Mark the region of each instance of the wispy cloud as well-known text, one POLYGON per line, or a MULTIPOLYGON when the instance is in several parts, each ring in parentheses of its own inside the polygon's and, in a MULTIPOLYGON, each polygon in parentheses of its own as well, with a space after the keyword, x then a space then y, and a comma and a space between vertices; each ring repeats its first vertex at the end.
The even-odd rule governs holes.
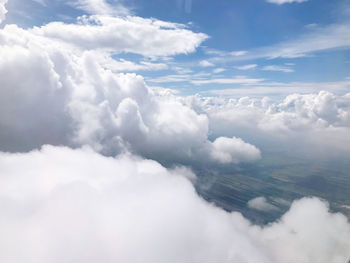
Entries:
POLYGON ((191 81, 191 83, 196 85, 213 84, 255 84, 264 81, 264 79, 249 78, 243 77, 238 77, 234 78, 223 78, 213 79, 199 80, 195 80, 191 81))
POLYGON ((202 80, 206 79, 211 75, 210 73, 200 72, 201 73, 191 74, 174 74, 166 75, 159 77, 153 78, 149 78, 148 81, 154 83, 162 83, 181 82, 191 82, 195 80, 202 80))
POLYGON ((221 68, 217 68, 213 70, 213 73, 217 73, 215 74, 223 72, 227 69, 221 68))
POLYGON ((210 55, 213 57, 207 60, 212 63, 217 63, 231 61, 241 61, 258 59, 263 58, 269 59, 282 58, 295 58, 308 56, 314 53, 342 48, 343 49, 350 49, 350 23, 349 21, 341 23, 328 25, 323 27, 317 26, 308 29, 306 33, 300 35, 290 40, 277 43, 269 46, 265 46, 242 52, 238 57, 236 52, 229 52, 214 50, 205 50, 206 54, 210 55))
POLYGON ((44 1, 46 0, 31 0, 41 5, 46 7, 47 5, 48 4, 44 1))
POLYGON ((247 70, 256 68, 258 65, 256 64, 249 64, 247 65, 239 66, 235 67, 236 69, 243 70, 247 70))
POLYGON ((308 1, 309 0, 267 0, 267 2, 280 5, 288 3, 300 3, 308 1))
POLYGON ((109 15, 126 15, 130 14, 130 10, 118 1, 116 2, 112 5, 107 2, 108 1, 102 0, 77 0, 79 1, 70 2, 70 6, 71 5, 76 8, 85 11, 90 14, 109 15))
POLYGON ((199 62, 199 65, 202 67, 213 67, 214 65, 214 64, 206 60, 203 60, 199 62))
POLYGON ((288 67, 276 65, 267 65, 269 66, 265 66, 261 69, 267 71, 278 71, 288 73, 294 72, 294 70, 288 67))
POLYGON ((247 54, 249 52, 242 50, 240 51, 236 51, 230 52, 230 55, 235 56, 242 56, 247 54))
POLYGON ((349 93, 350 85, 350 79, 346 79, 341 81, 327 82, 273 82, 265 81, 257 83, 249 84, 242 87, 223 89, 219 89, 202 92, 204 94, 216 95, 225 96, 231 96, 238 97, 243 96, 262 97, 267 96, 276 97, 285 96, 289 94, 296 93, 306 94, 307 93, 316 93, 322 90, 326 90, 332 92, 336 94, 344 94, 349 93))

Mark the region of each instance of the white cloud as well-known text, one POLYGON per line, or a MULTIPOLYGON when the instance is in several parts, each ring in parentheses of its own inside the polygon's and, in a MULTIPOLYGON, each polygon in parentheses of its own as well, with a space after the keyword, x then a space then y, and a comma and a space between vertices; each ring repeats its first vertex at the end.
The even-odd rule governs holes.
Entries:
POLYGON ((247 51, 242 50, 240 51, 234 51, 230 52, 230 55, 235 56, 242 56, 247 54, 249 52, 247 51))
POLYGON ((201 60, 203 61, 200 61, 199 65, 202 67, 213 67, 214 65, 214 64, 206 60, 201 60))
POLYGON ((249 208, 250 208, 262 211, 269 211, 276 210, 277 208, 277 207, 269 203, 265 197, 259 197, 249 200, 247 204, 249 208))
POLYGON ((193 76, 188 74, 173 74, 171 75, 167 75, 159 77, 148 79, 149 82, 158 83, 178 82, 183 82, 190 81, 193 76))
POLYGON ((261 69, 267 71, 278 71, 288 73, 294 72, 294 70, 288 67, 276 65, 267 65, 269 66, 265 66, 261 69))
POLYGON ((227 70, 223 68, 217 68, 213 70, 213 73, 217 74, 223 72, 227 70))
POLYGON ((0 24, 4 21, 6 16, 7 10, 5 7, 6 4, 8 0, 0 0, 0 24))
POLYGON ((240 66, 235 67, 240 70, 247 70, 256 68, 258 65, 256 64, 250 64, 246 65, 240 66))
POLYGON ((188 82, 197 80, 201 80, 206 79, 212 75, 209 73, 204 72, 189 74, 188 70, 184 69, 186 70, 179 70, 185 72, 182 74, 176 74, 166 75, 154 78, 149 78, 148 81, 151 82, 158 83, 177 82, 188 82))
POLYGON ((237 163, 243 161, 241 160, 248 161, 254 161, 261 158, 260 152, 255 146, 247 144, 242 139, 233 137, 234 138, 218 137, 212 144, 214 149, 211 153, 213 159, 219 162, 224 163, 237 163))
POLYGON ((113 3, 113 5, 109 4, 106 0, 78 0, 70 3, 72 6, 78 9, 84 10, 90 14, 107 15, 127 15, 131 12, 126 7, 117 1, 113 3))
POLYGON ((63 41, 67 43, 75 45, 76 47, 91 50, 98 49, 116 53, 127 52, 139 54, 146 56, 166 56, 194 52, 197 47, 207 38, 207 35, 200 33, 195 33, 187 29, 182 25, 160 21, 155 19, 147 19, 129 16, 124 18, 120 17, 100 16, 91 16, 89 17, 84 17, 80 19, 80 24, 66 24, 59 22, 53 22, 41 27, 35 27, 31 32, 45 37, 63 41))
POLYGON ((287 3, 300 3, 308 1, 309 0, 267 0, 267 2, 277 4, 279 5, 287 3))
POLYGON ((319 27, 307 33, 300 36, 293 40, 286 42, 282 42, 273 46, 261 49, 258 53, 265 57, 274 58, 280 57, 285 58, 292 58, 301 57, 305 56, 310 53, 343 47, 346 48, 350 48, 350 33, 349 24, 334 24, 323 27, 319 27))
POLYGON ((46 4, 45 0, 31 0, 45 7, 47 6, 47 2, 46 4))
POLYGON ((281 263, 299 262, 312 263, 330 263, 347 262, 350 256, 350 226, 344 215, 330 213, 326 204, 315 198, 306 198, 294 202, 288 212, 278 221, 264 227, 254 226, 238 212, 229 213, 206 202, 196 194, 195 189, 187 179, 173 171, 168 171, 156 162, 125 155, 114 158, 103 157, 89 149, 72 149, 60 147, 46 146, 39 151, 19 154, 0 153, 0 204, 1 208, 0 225, 0 250, 2 260, 7 263, 24 262, 30 263, 59 262, 155 262, 197 262, 210 263, 214 262, 281 263))
POLYGON ((313 53, 336 49, 340 48, 349 49, 350 45, 350 26, 349 22, 342 22, 344 23, 333 24, 311 28, 305 33, 295 37, 290 40, 277 43, 269 46, 265 46, 251 50, 239 56, 237 56, 231 52, 217 51, 213 54, 218 55, 215 57, 208 60, 213 63, 220 63, 230 61, 239 61, 252 60, 262 58, 274 59, 275 58, 296 58, 308 56, 313 53))
POLYGON ((237 77, 235 78, 228 78, 212 79, 194 80, 193 80, 190 82, 196 85, 213 84, 249 84, 258 83, 264 80, 265 79, 258 79, 242 77, 237 77))
POLYGON ((153 71, 164 70, 168 69, 168 65, 164 63, 155 63, 147 61, 141 61, 137 63, 123 59, 112 59, 108 54, 104 54, 99 52, 97 52, 95 57, 100 62, 102 66, 115 72, 126 72, 147 71, 153 71))
POLYGON ((206 93, 213 95, 227 96, 236 98, 245 96, 258 97, 271 96, 275 98, 280 99, 291 94, 295 93, 306 94, 313 93, 317 93, 324 90, 337 94, 343 94, 347 93, 350 87, 350 82, 349 78, 344 80, 331 82, 276 82, 266 81, 253 84, 242 87, 223 89, 211 90, 206 93))
MULTIPOLYGON (((135 74, 117 74, 113 72, 119 65, 107 57, 108 53, 97 50, 86 50, 55 39, 37 34, 37 30, 24 30, 9 24, 0 33, 0 76, 2 80, 2 87, 0 91, 0 122, 1 126, 0 145, 3 150, 20 151, 31 149, 44 144, 67 145, 74 146, 88 144, 96 150, 111 155, 126 151, 170 163, 221 162, 219 158, 212 158, 214 150, 218 151, 208 139, 208 120, 206 115, 197 113, 173 96, 166 97, 158 96, 146 85, 143 78, 135 74)), ((239 151, 231 148, 228 153, 232 155, 233 162, 254 160, 247 157, 239 151)), ((145 63, 148 68, 156 65, 145 63)))
POLYGON ((259 99, 244 97, 239 99, 205 98, 198 96, 192 97, 188 99, 188 103, 199 112, 204 112, 208 114, 211 134, 232 136, 234 131, 247 140, 253 140, 257 143, 264 143, 265 147, 271 140, 278 145, 279 149, 290 148, 305 153, 313 153, 310 155, 316 157, 320 154, 326 156, 338 156, 350 154, 350 95, 336 95, 326 91, 322 91, 314 94, 292 94, 284 98, 282 102, 277 103, 266 97, 259 99))

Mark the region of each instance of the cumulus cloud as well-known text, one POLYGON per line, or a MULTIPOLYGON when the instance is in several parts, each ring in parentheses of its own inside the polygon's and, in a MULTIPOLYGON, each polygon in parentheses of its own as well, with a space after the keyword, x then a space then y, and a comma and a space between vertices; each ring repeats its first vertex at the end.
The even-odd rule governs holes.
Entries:
POLYGON ((345 216, 328 212, 327 204, 315 198, 307 198, 294 202, 289 210, 279 221, 264 227, 254 226, 237 212, 228 213, 206 202, 197 195, 192 185, 187 179, 176 172, 167 170, 156 162, 126 155, 115 158, 102 156, 87 148, 74 150, 62 147, 45 146, 40 151, 18 154, 0 153, 0 206, 2 212, 0 216, 0 249, 2 261, 10 263, 19 262, 35 263, 48 262, 160 262, 263 262, 274 263, 305 262, 334 263, 347 262, 350 256, 350 225, 345 216))
MULTIPOLYGON (((229 155, 233 162, 254 160, 249 144, 242 142, 237 146, 248 151, 246 156, 239 150, 221 148, 208 139, 208 117, 204 114, 199 114, 173 96, 165 97, 157 96, 146 84, 141 76, 134 74, 115 73, 120 65, 120 61, 115 61, 108 56, 109 52, 94 50, 69 43, 41 34, 39 28, 24 30, 14 25, 7 25, 0 33, 0 75, 2 82, 0 101, 0 141, 2 150, 21 151, 32 149, 44 144, 79 146, 86 144, 107 155, 112 155, 122 152, 130 152, 165 162, 173 163, 212 162, 227 162, 217 157, 222 149, 225 155, 229 155)), ((90 25, 80 25, 82 33, 85 28, 89 31, 90 25)), ((138 41, 124 36, 126 42, 138 41)), ((144 63, 145 67, 153 67, 156 65, 144 63)), ((138 19, 129 17, 127 24, 132 20, 138 19)), ((161 23, 153 20, 154 24, 161 23)), ((97 27, 99 31, 104 29, 97 27)))
POLYGON ((267 2, 277 4, 279 5, 287 3, 300 3, 308 1, 309 0, 267 0, 267 2))
POLYGON ((97 15, 79 18, 80 23, 76 24, 67 24, 60 22, 53 22, 41 27, 35 27, 30 31, 35 34, 69 43, 78 47, 90 50, 101 50, 110 51, 116 53, 127 52, 139 54, 145 56, 166 56, 194 52, 197 47, 207 38, 207 35, 200 33, 195 33, 185 28, 185 26, 180 24, 166 22, 155 19, 147 19, 133 16, 123 17, 116 17, 97 15))
POLYGON ((269 211, 276 210, 277 208, 277 207, 269 203, 266 198, 262 196, 263 197, 257 197, 253 199, 249 200, 247 204, 249 208, 250 208, 262 211, 269 211))
POLYGON ((212 158, 222 163, 237 163, 243 160, 248 161, 252 161, 256 160, 260 158, 260 152, 255 146, 245 143, 242 139, 233 137, 234 138, 218 137, 212 144, 214 149, 212 152, 212 158))
POLYGON ((8 0, 0 0, 0 24, 5 20, 5 16, 7 12, 7 8, 6 10, 5 6, 8 0))
POLYGON ((318 93, 306 94, 292 94, 287 96, 280 102, 276 102, 266 97, 259 99, 244 97, 239 99, 207 98, 199 96, 195 96, 186 98, 188 104, 198 112, 207 114, 209 121, 211 134, 220 135, 233 136, 232 131, 249 140, 254 139, 255 143, 259 141, 264 144, 269 141, 283 142, 288 145, 293 145, 293 148, 303 147, 304 152, 313 151, 315 156, 320 152, 327 154, 342 154, 350 152, 350 143, 349 139, 350 125, 350 98, 349 94, 341 95, 336 95, 326 91, 322 91, 318 93))

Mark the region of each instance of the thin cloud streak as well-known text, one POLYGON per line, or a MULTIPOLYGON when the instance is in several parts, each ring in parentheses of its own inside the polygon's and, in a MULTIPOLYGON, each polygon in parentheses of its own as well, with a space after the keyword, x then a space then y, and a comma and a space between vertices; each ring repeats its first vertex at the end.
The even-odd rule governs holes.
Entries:
POLYGON ((202 94, 206 94, 224 96, 251 96, 255 97, 274 96, 285 96, 292 93, 304 93, 302 94, 318 92, 322 90, 330 91, 336 94, 345 94, 349 92, 350 86, 350 79, 346 79, 342 81, 328 82, 284 82, 268 82, 268 81, 250 85, 246 85, 243 87, 232 88, 226 89, 218 89, 202 92, 202 94))
POLYGON ((301 35, 295 39, 274 44, 274 45, 253 49, 239 56, 235 56, 230 52, 219 51, 215 52, 211 50, 207 55, 211 54, 216 56, 206 60, 213 63, 232 61, 241 61, 258 59, 263 58, 269 59, 282 58, 296 58, 308 56, 313 53, 318 52, 341 48, 346 49, 350 49, 350 22, 344 22, 346 23, 334 24, 323 27, 319 27, 313 28, 313 30, 307 33, 301 35))

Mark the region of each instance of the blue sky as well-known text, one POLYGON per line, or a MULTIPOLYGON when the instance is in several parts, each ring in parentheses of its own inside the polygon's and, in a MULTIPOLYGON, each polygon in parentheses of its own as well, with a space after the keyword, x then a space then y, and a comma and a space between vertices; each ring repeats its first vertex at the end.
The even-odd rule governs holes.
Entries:
MULTIPOLYGON (((120 58, 137 63, 145 60, 169 65, 166 69, 148 70, 139 70, 136 72, 145 77, 149 85, 175 89, 184 95, 199 93, 206 95, 251 96, 281 96, 294 92, 305 93, 318 91, 318 86, 335 93, 342 93, 349 89, 350 45, 350 6, 344 1, 308 0, 276 4, 262 0, 240 0, 236 1, 228 0, 213 1, 209 0, 134 0, 121 2, 113 1, 104 2, 112 9, 118 10, 122 7, 127 9, 129 14, 146 18, 154 18, 166 21, 185 24, 190 31, 205 33, 209 37, 194 52, 170 57, 147 58, 130 53, 116 54, 114 58, 120 58), (313 88, 304 89, 312 84, 313 88)), ((15 23, 23 27, 39 26, 54 21, 63 21, 67 23, 75 23, 76 17, 91 13, 91 10, 80 10, 71 6, 69 1, 56 1, 35 0, 30 1, 10 0, 6 6, 9 11, 6 23, 15 23)))

